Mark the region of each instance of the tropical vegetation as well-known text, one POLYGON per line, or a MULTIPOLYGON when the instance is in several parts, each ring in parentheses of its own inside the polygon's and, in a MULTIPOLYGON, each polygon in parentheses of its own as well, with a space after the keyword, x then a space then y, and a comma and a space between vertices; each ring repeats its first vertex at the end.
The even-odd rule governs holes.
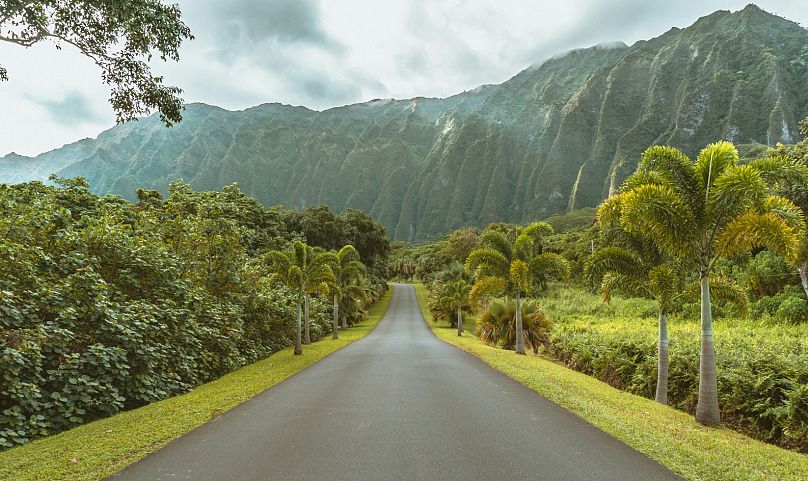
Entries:
POLYGON ((0 373, 0 446, 9 447, 191 390, 236 368, 264 358, 293 343, 296 337, 294 322, 301 296, 306 299, 310 339, 315 340, 332 330, 330 294, 335 276, 331 269, 339 255, 325 251, 342 242, 353 245, 356 258, 369 259, 363 286, 367 295, 356 298, 345 314, 361 318, 369 303, 384 291, 383 272, 389 245, 381 225, 358 212, 335 214, 318 208, 296 211, 264 207, 232 185, 217 192, 196 192, 182 182, 173 183, 166 198, 156 191, 138 190, 135 204, 113 195, 93 195, 84 179, 52 179, 56 186, 39 183, 0 185, 0 373), (270 270, 280 251, 304 257, 281 277, 270 270), (310 220, 328 214, 334 221, 329 232, 310 220))
MULTIPOLYGON (((652 147, 642 155, 636 172, 596 211, 574 212, 569 222, 561 215, 551 220, 568 228, 557 234, 543 227, 528 253, 558 256, 572 273, 568 282, 556 283, 534 274, 520 292, 529 299, 531 315, 547 324, 529 343, 534 353, 594 376, 615 386, 694 414, 699 422, 713 425, 720 420, 745 434, 790 448, 808 452, 808 400, 805 389, 808 373, 805 355, 808 336, 802 325, 808 318, 808 301, 801 285, 800 269, 804 262, 805 222, 801 202, 806 183, 806 142, 759 151, 756 158, 741 160, 735 147, 726 141, 710 144, 693 160, 672 147, 652 147), (576 219, 588 214, 589 222, 576 219)), ((516 307, 515 279, 522 270, 510 267, 517 238, 537 227, 493 223, 479 235, 460 273, 447 245, 460 234, 452 233, 433 243, 411 247, 396 245, 392 253, 391 276, 423 278, 431 289, 429 308, 436 321, 449 321, 438 300, 449 283, 466 275, 474 281, 468 300, 479 338, 490 345, 516 350, 519 332, 530 337, 530 329, 516 329, 520 316, 524 325, 527 312, 516 307)))

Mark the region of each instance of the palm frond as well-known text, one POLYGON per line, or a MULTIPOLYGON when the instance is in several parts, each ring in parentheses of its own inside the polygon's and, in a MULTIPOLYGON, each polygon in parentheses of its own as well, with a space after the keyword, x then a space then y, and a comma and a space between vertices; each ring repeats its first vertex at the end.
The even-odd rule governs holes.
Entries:
POLYGON ((468 295, 470 303, 476 307, 480 307, 485 298, 494 295, 503 295, 506 285, 505 280, 500 277, 486 277, 484 278, 478 278, 474 283, 468 295))
POLYGON ((805 231, 805 221, 803 211, 788 198, 777 196, 768 196, 764 203, 764 211, 771 212, 781 218, 791 227, 797 231, 805 231))
POLYGON ((648 176, 642 184, 659 184, 660 178, 665 180, 684 200, 694 213, 701 214, 704 196, 703 184, 699 180, 699 174, 694 163, 682 152, 674 147, 657 145, 648 148, 642 155, 638 171, 643 172, 648 176))
POLYGON ((748 165, 756 169, 767 183, 771 185, 784 184, 803 184, 808 176, 808 168, 796 161, 791 159, 784 155, 777 153, 751 161, 748 165))
POLYGON ((621 195, 622 211, 621 222, 625 229, 629 231, 636 230, 644 236, 652 240, 663 250, 676 255, 691 255, 696 247, 692 237, 693 232, 697 231, 696 221, 692 212, 681 197, 670 186, 660 185, 644 185, 621 195))
POLYGON ((526 236, 531 238, 537 241, 543 237, 554 233, 553 227, 549 224, 545 222, 534 222, 529 225, 522 231, 520 235, 526 236))
POLYGON ((623 194, 615 194, 604 200, 598 208, 596 216, 597 222, 601 227, 613 222, 619 222, 622 209, 622 200, 623 194))
POLYGON ((695 168, 701 181, 703 191, 706 192, 710 191, 715 180, 728 168, 736 165, 739 157, 737 149, 732 143, 725 141, 720 141, 708 145, 698 153, 695 168))
POLYGON ((510 266, 509 259, 501 251, 490 248, 485 248, 472 251, 466 261, 465 267, 467 271, 474 273, 476 277, 482 277, 499 276, 503 277, 507 276, 510 266))
POLYGON ((644 297, 648 297, 648 292, 644 287, 644 279, 634 276, 628 276, 613 272, 608 272, 602 277, 600 287, 601 296, 605 302, 610 302, 612 295, 616 292, 621 292, 629 296, 644 297))
MULTIPOLYGON (((748 312, 749 299, 744 289, 738 284, 732 280, 724 277, 711 277, 709 283, 710 297, 714 299, 735 304, 741 315, 745 316, 748 312)), ((690 301, 698 301, 700 298, 701 286, 699 281, 694 281, 685 285, 682 290, 682 299, 690 301)))
POLYGON ((642 185, 662 185, 670 182, 669 180, 659 173, 654 171, 642 170, 638 170, 627 178, 620 187, 620 192, 626 192, 642 185))
POLYGON ((544 253, 534 257, 530 262, 529 267, 530 272, 535 276, 543 279, 552 278, 565 279, 569 277, 570 268, 567 259, 560 255, 555 253, 544 253))
POLYGON ((598 249, 586 259, 584 269, 584 274, 587 280, 593 284, 599 282, 606 273, 611 272, 617 273, 626 276, 638 276, 643 277, 647 270, 647 268, 641 258, 635 253, 623 248, 615 246, 609 246, 598 249))
POLYGON ((728 223, 715 240, 717 254, 728 257, 732 257, 749 252, 756 247, 763 247, 791 259, 796 253, 799 239, 794 229, 783 219, 773 212, 757 213, 751 211, 740 215, 728 223))
POLYGON ((360 261, 360 257, 359 253, 353 245, 347 244, 340 249, 337 253, 338 263, 343 264, 353 261, 360 261))
POLYGON ((713 226, 719 229, 725 223, 739 214, 750 209, 756 208, 762 205, 767 195, 767 186, 757 170, 747 165, 731 166, 727 168, 715 179, 707 197, 707 212, 713 226))
POLYGON ((480 244, 484 246, 497 251, 503 255, 508 261, 513 257, 512 247, 511 244, 503 233, 493 230, 485 230, 481 236, 480 240, 480 244))
POLYGON ((675 268, 671 264, 665 263, 654 267, 648 272, 646 290, 652 294, 659 304, 659 308, 662 313, 669 313, 673 308, 672 302, 676 294, 681 291, 681 280, 677 273, 675 268))

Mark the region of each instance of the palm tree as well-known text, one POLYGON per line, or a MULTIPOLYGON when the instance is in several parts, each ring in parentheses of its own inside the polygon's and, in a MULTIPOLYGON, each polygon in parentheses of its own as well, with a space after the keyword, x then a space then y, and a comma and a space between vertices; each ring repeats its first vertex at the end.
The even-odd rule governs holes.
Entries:
POLYGON ((316 293, 327 294, 329 289, 334 280, 334 275, 331 267, 336 261, 335 255, 311 247, 300 241, 295 241, 289 251, 270 251, 265 254, 265 261, 273 279, 284 284, 296 294, 297 313, 295 346, 294 355, 302 355, 301 336, 301 304, 303 304, 305 321, 305 332, 302 340, 303 344, 310 344, 310 329, 308 303, 309 295, 316 293))
POLYGON ((457 335, 462 337, 463 329, 463 321, 462 314, 464 310, 468 310, 470 305, 468 297, 471 287, 467 282, 461 279, 441 286, 439 293, 440 296, 439 303, 448 309, 455 311, 457 316, 457 335))
MULTIPOLYGON (((608 302, 613 291, 617 289, 632 295, 654 299, 657 303, 658 311, 658 367, 655 400, 660 403, 667 404, 668 391, 669 345, 667 318, 673 308, 676 301, 699 289, 698 286, 684 286, 674 265, 668 262, 661 262, 658 257, 644 258, 636 252, 626 248, 614 246, 597 249, 586 261, 585 274, 591 282, 600 282, 603 299, 608 302)), ((719 278, 712 281, 711 295, 736 304, 743 314, 747 310, 748 300, 745 292, 732 280, 719 278)))
POLYGON ((552 226, 543 222, 537 222, 530 225, 520 232, 512 243, 501 231, 488 229, 481 235, 481 246, 470 253, 466 263, 466 270, 474 273, 475 283, 470 296, 477 299, 483 292, 504 292, 515 297, 516 334, 515 349, 516 354, 525 354, 524 333, 522 323, 521 294, 531 292, 535 280, 547 278, 551 276, 566 277, 569 271, 568 262, 562 256, 552 253, 542 253, 541 237, 553 232, 552 226))
POLYGON ((757 247, 764 247, 791 256, 796 250, 799 230, 803 227, 802 213, 793 203, 784 198, 770 195, 770 186, 776 180, 801 169, 796 164, 774 157, 754 161, 744 165, 738 165, 738 152, 730 142, 717 142, 704 148, 694 162, 676 148, 655 145, 644 152, 636 173, 627 179, 620 193, 609 198, 599 208, 598 217, 601 222, 619 219, 624 230, 639 234, 652 241, 666 254, 697 267, 700 285, 701 317, 700 380, 696 419, 706 426, 720 423, 710 293, 710 273, 718 258, 735 256, 757 247))
MULTIPOLYGON (((515 344, 518 330, 514 327, 514 320, 516 313, 515 300, 493 299, 479 317, 477 323, 477 328, 480 339, 489 344, 498 345, 508 348, 515 344)), ((533 350, 534 354, 538 352, 540 344, 548 342, 548 335, 553 322, 538 309, 538 303, 534 300, 528 299, 520 305, 524 324, 523 332, 527 346, 533 350)))
MULTIPOLYGON (((362 280, 367 277, 366 267, 360 260, 360 256, 357 250, 350 244, 341 248, 336 254, 336 262, 331 266, 334 274, 334 280, 331 286, 334 297, 334 316, 332 334, 332 339, 337 339, 340 314, 340 306, 349 302, 364 305, 367 297, 362 280)), ((342 328, 347 330, 347 315, 343 314, 342 328)))

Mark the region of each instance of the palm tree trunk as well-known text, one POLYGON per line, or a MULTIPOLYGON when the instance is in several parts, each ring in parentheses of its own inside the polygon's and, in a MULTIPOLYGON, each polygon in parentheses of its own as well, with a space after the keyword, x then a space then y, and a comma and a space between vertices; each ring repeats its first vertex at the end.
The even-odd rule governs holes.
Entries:
POLYGON ((337 301, 337 296, 335 293, 334 297, 333 312, 333 322, 332 335, 332 339, 338 339, 338 319, 339 305, 337 301))
POLYGON ((700 370, 698 401, 695 416, 697 421, 705 425, 712 426, 720 423, 720 414, 717 391, 717 373, 713 337, 711 306, 708 272, 702 272, 700 277, 701 289, 701 337, 700 370))
POLYGON ((458 324, 457 335, 462 337, 463 327, 462 310, 459 306, 457 310, 458 320, 458 324))
POLYGON ((668 386, 669 355, 668 351, 669 347, 669 343, 667 325, 667 315, 660 310, 659 315, 658 362, 658 373, 655 400, 662 404, 667 404, 668 386))
POLYGON ((516 319, 515 346, 515 350, 516 354, 525 355, 524 336, 522 318, 520 293, 521 292, 517 291, 515 300, 516 314, 516 319))
POLYGON ((803 289, 808 297, 808 261, 801 263, 798 269, 803 289))
POLYGON ((304 336, 303 343, 309 345, 307 344, 311 344, 310 331, 309 301, 309 297, 307 293, 304 296, 304 336))
POLYGON ((345 313, 341 313, 341 326, 343 330, 348 329, 347 315, 346 317, 344 314, 345 313))
POLYGON ((295 342, 294 355, 302 355, 301 336, 301 316, 302 318, 301 309, 301 304, 298 300, 297 307, 297 314, 295 328, 295 342))

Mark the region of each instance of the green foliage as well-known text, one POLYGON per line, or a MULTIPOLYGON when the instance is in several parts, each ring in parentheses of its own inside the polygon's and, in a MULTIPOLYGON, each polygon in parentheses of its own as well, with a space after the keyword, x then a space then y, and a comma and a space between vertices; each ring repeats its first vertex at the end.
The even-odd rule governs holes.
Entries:
MULTIPOLYGON (((47 40, 54 41, 58 49, 64 44, 74 45, 83 54, 93 60, 102 71, 102 80, 112 87, 110 102, 117 115, 118 122, 133 120, 140 116, 149 114, 155 109, 159 110, 161 120, 169 126, 182 120, 183 101, 179 98, 180 88, 163 86, 161 76, 152 75, 148 63, 156 53, 162 60, 179 60, 179 47, 184 40, 193 38, 189 29, 180 19, 181 12, 176 4, 167 4, 159 0, 133 0, 123 3, 115 0, 93 1, 72 1, 40 0, 36 1, 4 1, 0 21, 0 40, 28 47, 47 40)), ((0 80, 7 80, 7 72, 0 67, 0 80)))
MULTIPOLYGON (((479 289, 500 285, 490 281, 495 278, 500 281, 505 294, 510 295, 520 292, 532 292, 535 284, 543 288, 551 278, 566 278, 569 274, 569 264, 565 258, 557 254, 543 251, 543 238, 553 232, 552 227, 545 222, 535 222, 523 228, 512 230, 486 229, 481 236, 480 247, 472 251, 466 260, 466 271, 474 273, 476 290, 471 297, 478 298, 485 294, 479 289)), ((489 294, 498 294, 493 291, 489 294)))
POLYGON ((562 214, 557 214, 546 218, 544 221, 553 227, 554 232, 559 233, 564 233, 569 231, 584 230, 592 227, 596 220, 597 209, 593 207, 585 207, 562 214))
MULTIPOLYGON (((802 326, 775 325, 756 320, 726 319, 715 322, 716 348, 718 352, 718 387, 724 423, 757 438, 791 448, 808 451, 808 399, 805 395, 805 386, 808 380, 808 331, 802 326)), ((657 323, 652 304, 637 304, 635 300, 614 298, 611 305, 599 303, 595 296, 578 289, 552 290, 544 304, 545 311, 557 321, 550 335, 552 354, 568 366, 607 382, 618 388, 653 399, 656 373, 656 337, 657 323)), ((669 405, 692 413, 695 408, 698 388, 699 338, 697 324, 688 320, 677 320, 670 321, 670 343, 669 405)), ((803 298, 788 298, 804 302, 803 298)))
MULTIPOLYGON (((492 345, 496 345, 509 350, 514 348, 516 337, 516 304, 514 299, 494 299, 489 303, 487 308, 477 317, 477 333, 481 340, 492 345)), ((541 345, 548 344, 548 336, 553 324, 552 320, 539 310, 537 301, 531 299, 524 299, 521 303, 524 337, 526 347, 537 353, 541 345)))
POLYGON ((797 286, 787 286, 783 291, 770 296, 763 297, 753 303, 751 307, 751 313, 754 318, 772 318, 782 322, 797 323, 808 323, 808 302, 805 298, 805 294, 801 287, 797 286))
MULTIPOLYGON (((140 190, 136 205, 115 196, 98 197, 89 191, 85 179, 52 179, 62 187, 50 187, 37 182, 0 187, 0 373, 0 445, 7 447, 181 393, 245 364, 261 359, 292 342, 297 293, 272 281, 261 262, 266 253, 281 247, 300 244, 285 211, 265 208, 230 185, 219 192, 193 192, 187 184, 173 183, 165 200, 157 192, 140 190)), ((318 338, 330 330, 330 300, 313 297, 310 305, 312 338, 318 338)), ((308 286, 320 287, 332 278, 319 277, 308 286)))
POLYGON ((465 314, 471 312, 472 305, 469 300, 469 294, 472 288, 463 278, 455 280, 448 280, 444 282, 437 280, 433 283, 430 293, 429 304, 429 308, 432 313, 435 320, 447 322, 452 327, 457 326, 458 320, 458 309, 465 314))
POLYGON ((749 258, 747 262, 734 266, 733 273, 740 283, 749 293, 754 298, 775 295, 783 290, 786 286, 798 283, 799 277, 795 269, 787 263, 783 257, 769 251, 763 251, 749 258))

